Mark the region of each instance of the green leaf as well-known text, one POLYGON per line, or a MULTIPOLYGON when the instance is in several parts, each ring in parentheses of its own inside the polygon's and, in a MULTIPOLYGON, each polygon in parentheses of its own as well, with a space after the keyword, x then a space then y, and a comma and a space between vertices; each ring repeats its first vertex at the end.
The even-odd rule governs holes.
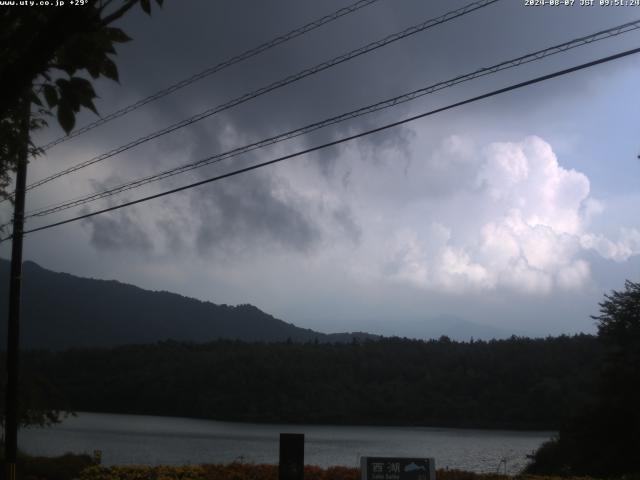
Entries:
POLYGON ((69 104, 61 101, 61 102, 58 106, 57 113, 57 117, 60 125, 68 136, 75 124, 75 115, 69 104))
POLYGON ((112 41, 109 35, 109 32, 105 29, 106 30, 101 30, 94 33, 85 40, 91 43, 91 50, 96 54, 115 53, 115 50, 112 44, 112 41))
POLYGON ((98 116, 98 112, 92 100, 97 96, 91 83, 91 82, 83 78, 77 77, 70 78, 70 86, 73 98, 81 105, 93 111, 98 116))
POLYGON ((93 78, 97 78, 101 75, 103 63, 110 58, 106 54, 98 49, 94 48, 86 56, 85 61, 83 64, 84 68, 86 68, 89 73, 93 78))
POLYGON ((98 112, 92 99, 88 99, 86 100, 82 100, 82 105, 89 109, 97 115, 99 116, 99 112, 98 112))
POLYGON ((98 65, 92 64, 86 64, 86 69, 91 76, 92 78, 97 79, 100 75, 100 68, 98 65))
POLYGON ((128 42, 132 40, 124 31, 118 28, 112 27, 106 27, 105 30, 110 41, 118 43, 123 43, 128 42))
POLYGON ((54 86, 49 84, 45 84, 43 88, 44 98, 45 96, 46 101, 50 108, 52 108, 56 106, 58 102, 58 94, 57 90, 54 86))
POLYGON ((69 87, 69 81, 61 78, 62 79, 57 79, 55 83, 61 91, 69 87))
POLYGON ((104 76, 117 82, 119 82, 118 70, 116 65, 110 58, 105 58, 102 63, 100 71, 104 76))
POLYGON ((38 106, 42 107, 43 105, 39 97, 35 92, 31 91, 31 102, 38 106))
POLYGON ((78 112, 80 108, 80 101, 77 90, 73 86, 71 82, 64 79, 59 79, 55 81, 59 88, 60 93, 59 104, 59 108, 64 104, 68 108, 73 111, 78 112))
POLYGON ((71 76, 75 73, 76 69, 76 68, 69 64, 61 64, 60 67, 67 75, 71 76))
POLYGON ((87 54, 87 50, 91 50, 92 46, 88 41, 77 38, 72 38, 56 51, 55 63, 70 76, 85 63, 84 58, 87 54))
POLYGON ((79 77, 72 77, 69 82, 70 86, 77 92, 90 95, 94 98, 96 96, 95 92, 91 83, 89 80, 79 77))
POLYGON ((151 12, 151 9, 150 0, 140 0, 140 4, 145 13, 149 14, 150 16, 151 12))

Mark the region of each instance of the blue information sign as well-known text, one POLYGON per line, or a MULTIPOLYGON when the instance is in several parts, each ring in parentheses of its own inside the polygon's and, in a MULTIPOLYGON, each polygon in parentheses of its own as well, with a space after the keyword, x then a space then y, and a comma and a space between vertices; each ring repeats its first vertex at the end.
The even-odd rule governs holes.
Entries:
POLYGON ((361 457, 361 476, 362 480, 435 480, 435 460, 431 458, 381 457, 361 457))

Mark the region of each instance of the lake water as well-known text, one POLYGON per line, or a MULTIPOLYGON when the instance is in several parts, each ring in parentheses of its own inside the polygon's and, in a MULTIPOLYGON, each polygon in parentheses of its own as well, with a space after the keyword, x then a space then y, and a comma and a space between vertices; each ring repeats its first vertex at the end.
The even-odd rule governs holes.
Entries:
POLYGON ((360 456, 402 456, 435 457, 437 468, 455 468, 478 472, 495 472, 502 459, 506 459, 507 473, 518 473, 526 463, 526 456, 552 436, 553 432, 492 431, 482 430, 411 427, 390 427, 247 424, 169 417, 88 413, 79 413, 77 417, 71 417, 52 427, 22 429, 19 434, 19 447, 30 454, 53 456, 67 452, 86 453, 101 449, 103 464, 143 464, 147 465, 174 464, 224 463, 234 461, 277 464, 279 433, 305 433, 305 463, 324 467, 333 465, 358 466, 360 456))

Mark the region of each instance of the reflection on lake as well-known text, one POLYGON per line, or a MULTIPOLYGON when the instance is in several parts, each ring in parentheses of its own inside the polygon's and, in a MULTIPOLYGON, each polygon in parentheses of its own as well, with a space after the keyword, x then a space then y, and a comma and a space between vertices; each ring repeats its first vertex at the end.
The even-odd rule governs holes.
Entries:
POLYGON ((435 457, 437 468, 453 468, 481 472, 495 472, 502 459, 506 459, 508 473, 516 473, 524 467, 527 455, 552 436, 552 432, 497 431, 415 427, 337 426, 258 424, 247 424, 182 418, 92 413, 79 413, 77 417, 71 417, 52 427, 22 429, 19 434, 19 447, 27 453, 52 456, 70 452, 85 452, 102 451, 104 464, 175 464, 224 463, 236 460, 248 463, 277 463, 279 433, 305 433, 305 463, 324 467, 333 465, 358 466, 360 456, 404 456, 435 457))

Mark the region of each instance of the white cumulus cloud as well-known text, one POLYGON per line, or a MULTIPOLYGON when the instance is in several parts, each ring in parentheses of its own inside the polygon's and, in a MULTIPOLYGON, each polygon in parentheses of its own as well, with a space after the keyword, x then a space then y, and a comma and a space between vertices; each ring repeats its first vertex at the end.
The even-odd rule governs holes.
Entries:
POLYGON ((589 249, 608 259, 622 261, 640 253, 640 231, 633 229, 621 230, 620 238, 612 240, 600 233, 589 230, 590 220, 605 211, 602 203, 591 197, 589 180, 585 174, 562 166, 550 145, 540 137, 530 136, 518 142, 497 142, 478 148, 471 139, 459 135, 448 138, 438 147, 424 145, 416 133, 408 150, 409 162, 400 169, 390 161, 361 177, 357 173, 367 165, 362 158, 352 158, 349 164, 352 181, 351 190, 357 192, 358 203, 353 205, 354 219, 362 232, 360 245, 356 252, 350 251, 350 264, 366 264, 369 271, 377 270, 380 276, 392 282, 403 282, 431 290, 460 291, 505 288, 525 293, 547 294, 555 290, 578 290, 590 280, 590 266, 584 255, 589 249))

